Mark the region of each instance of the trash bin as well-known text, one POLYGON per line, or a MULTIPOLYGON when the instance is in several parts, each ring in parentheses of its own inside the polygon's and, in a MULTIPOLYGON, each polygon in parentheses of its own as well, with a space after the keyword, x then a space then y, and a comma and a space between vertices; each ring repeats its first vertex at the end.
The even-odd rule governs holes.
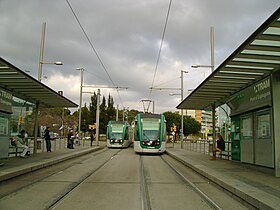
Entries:
POLYGON ((41 150, 42 148, 42 141, 37 141, 37 149, 41 150))
POLYGON ((213 143, 209 143, 209 154, 212 153, 213 153, 213 143))

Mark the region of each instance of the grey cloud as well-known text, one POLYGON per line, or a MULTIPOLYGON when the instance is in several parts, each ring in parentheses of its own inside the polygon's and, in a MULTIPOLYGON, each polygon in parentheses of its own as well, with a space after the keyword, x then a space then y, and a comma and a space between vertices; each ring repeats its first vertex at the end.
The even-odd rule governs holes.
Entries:
MULTIPOLYGON (((79 1, 69 0, 87 34, 94 45, 115 84, 119 86, 129 86, 129 90, 120 92, 124 105, 132 108, 136 107, 142 109, 140 100, 147 97, 153 78, 158 51, 169 1, 153 0, 132 1, 128 0, 83 0, 79 1)), ((273 12, 279 7, 280 0, 233 0, 229 1, 219 0, 175 0, 172 4, 164 45, 157 72, 154 85, 162 84, 166 87, 178 87, 180 83, 180 70, 183 68, 191 71, 184 79, 184 89, 193 89, 203 80, 203 76, 209 74, 209 69, 191 70, 190 65, 196 63, 206 64, 210 62, 210 39, 209 30, 210 26, 215 26, 215 60, 216 66, 225 59, 273 12), (166 82, 175 78, 174 82, 166 82), (178 67, 174 63, 179 63, 178 67)), ((42 23, 47 22, 44 59, 50 61, 59 60, 63 61, 64 66, 43 65, 43 72, 50 77, 55 77, 56 72, 60 72, 66 78, 79 77, 79 72, 74 69, 80 67, 86 68, 84 83, 91 84, 112 86, 111 82, 96 57, 65 0, 27 0, 23 1, 13 0, 0 0, 0 56, 22 69, 30 71, 32 76, 37 77, 42 23)), ((169 91, 153 91, 151 96, 156 100, 157 111, 174 110, 178 103, 177 99, 168 95, 169 91)), ((65 96, 69 95, 73 101, 78 102, 78 97, 65 90, 65 96)), ((121 103, 115 90, 111 90, 115 103, 121 103)), ((85 102, 89 101, 89 95, 84 95, 85 102)))

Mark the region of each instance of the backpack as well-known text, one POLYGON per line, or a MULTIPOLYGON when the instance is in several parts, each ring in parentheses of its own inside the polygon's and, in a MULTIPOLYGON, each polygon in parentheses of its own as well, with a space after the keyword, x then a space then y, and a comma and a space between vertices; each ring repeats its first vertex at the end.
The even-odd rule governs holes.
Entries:
POLYGON ((11 147, 12 146, 16 147, 16 142, 14 138, 12 138, 10 139, 11 143, 11 147))

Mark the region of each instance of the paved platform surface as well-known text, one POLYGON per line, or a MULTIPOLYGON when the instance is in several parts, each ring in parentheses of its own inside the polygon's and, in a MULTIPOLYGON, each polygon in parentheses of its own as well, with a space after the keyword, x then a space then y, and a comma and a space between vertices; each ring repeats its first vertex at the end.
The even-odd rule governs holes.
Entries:
POLYGON ((34 155, 32 154, 26 158, 16 157, 12 157, 0 161, 2 164, 0 167, 0 182, 32 171, 52 165, 63 161, 95 151, 104 148, 104 144, 100 146, 86 147, 80 147, 78 146, 73 149, 68 149, 66 148, 57 150, 50 152, 41 152, 34 155))
MULTIPOLYGON (((209 155, 185 150, 186 149, 180 149, 178 144, 175 148, 168 146, 167 147, 167 153, 181 161, 188 166, 192 168, 196 171, 235 195, 249 202, 258 209, 280 209, 280 178, 275 177, 269 170, 265 171, 260 171, 259 168, 217 158, 214 161, 209 155)), ((105 146, 103 145, 99 146, 87 147, 77 147, 74 149, 63 149, 54 151, 50 153, 44 152, 33 155, 23 159, 19 157, 10 158, 2 161, 4 165, 0 167, 0 181, 4 181, 13 177, 39 169, 72 158, 95 151, 105 146)))
POLYGON ((264 170, 264 168, 254 167, 244 164, 218 158, 215 161, 211 156, 204 154, 177 148, 167 147, 167 153, 181 161, 185 164, 212 181, 233 194, 245 200, 258 209, 280 209, 280 178, 275 177, 272 173, 273 170, 264 170))

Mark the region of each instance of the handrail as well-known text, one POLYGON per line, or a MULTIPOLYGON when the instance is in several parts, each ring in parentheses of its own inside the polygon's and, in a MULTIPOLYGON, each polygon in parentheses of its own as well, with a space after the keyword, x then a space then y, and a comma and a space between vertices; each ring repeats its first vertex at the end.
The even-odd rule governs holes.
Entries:
MULTIPOLYGON (((184 149, 188 150, 189 151, 197 152, 205 154, 209 154, 211 157, 213 154, 213 140, 201 139, 188 139, 184 141, 184 149)), ((225 150, 221 152, 220 152, 219 156, 223 159, 227 159, 230 160, 231 158, 231 141, 225 141, 225 150)))

